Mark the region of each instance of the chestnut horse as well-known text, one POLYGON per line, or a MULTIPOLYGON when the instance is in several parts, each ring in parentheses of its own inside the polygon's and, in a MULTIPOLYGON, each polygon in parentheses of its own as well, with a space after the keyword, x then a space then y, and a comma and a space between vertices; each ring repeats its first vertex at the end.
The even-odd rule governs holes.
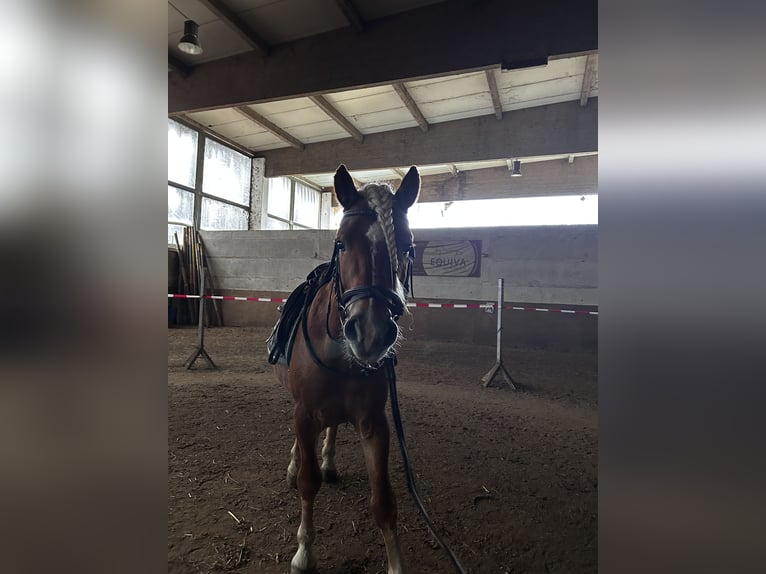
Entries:
POLYGON ((389 428, 385 412, 388 392, 385 363, 392 360, 400 332, 396 322, 405 311, 405 290, 412 263, 413 237, 408 225, 407 210, 418 199, 420 179, 416 166, 411 167, 395 194, 387 184, 368 184, 357 190, 345 166, 340 165, 334 177, 335 192, 344 214, 336 236, 332 260, 315 281, 319 286, 304 303, 302 315, 298 319, 288 365, 274 365, 276 375, 289 389, 294 399, 294 428, 296 436, 287 473, 288 482, 297 485, 301 501, 301 522, 297 533, 298 549, 291 562, 291 574, 314 572, 317 560, 311 547, 314 541, 313 506, 323 478, 327 483, 338 479, 334 463, 335 439, 338 424, 350 422, 360 436, 371 489, 370 508, 385 541, 389 574, 402 574, 403 566, 397 531, 397 508, 388 473, 389 428), (328 428, 322 451, 321 471, 316 452, 319 434, 328 428))

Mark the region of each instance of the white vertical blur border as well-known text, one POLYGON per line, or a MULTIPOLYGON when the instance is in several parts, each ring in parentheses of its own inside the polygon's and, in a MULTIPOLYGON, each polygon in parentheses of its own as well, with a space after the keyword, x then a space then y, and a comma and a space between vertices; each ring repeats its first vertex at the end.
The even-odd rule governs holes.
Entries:
POLYGON ((36 555, 34 569, 81 573, 108 570, 112 572, 146 572, 165 569, 166 485, 166 306, 164 294, 166 270, 167 15, 165 3, 146 0, 64 1, 0 0, 0 321, 4 338, 0 353, 0 503, 4 517, 0 529, 0 550, 6 571, 30 572, 29 556, 36 555), (36 550, 36 522, 45 515, 49 536, 44 553, 36 550))
POLYGON ((766 459, 763 455, 766 391, 763 359, 766 337, 766 77, 764 70, 766 5, 762 2, 602 2, 599 6, 599 514, 599 573, 757 572, 762 570, 764 488, 766 459))
MULTIPOLYGON (((54 210, 59 221, 71 218, 80 239, 110 244, 110 258, 126 241, 134 245, 143 238, 153 243, 159 233, 152 221, 165 217, 156 178, 162 179, 166 170, 166 143, 164 135, 167 111, 166 14, 163 5, 145 0, 127 2, 109 1, 66 2, 3 1, 0 26, 0 123, 3 127, 0 150, 0 218, 4 221, 40 220, 42 213, 54 210)), ((132 276, 133 257, 124 258, 122 269, 132 276)))

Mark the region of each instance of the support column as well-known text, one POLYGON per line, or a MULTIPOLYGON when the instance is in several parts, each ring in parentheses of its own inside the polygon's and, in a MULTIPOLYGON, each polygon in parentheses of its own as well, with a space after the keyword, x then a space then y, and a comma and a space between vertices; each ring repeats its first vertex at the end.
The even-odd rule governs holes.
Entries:
POLYGON ((267 199, 265 175, 265 158, 252 158, 251 181, 251 196, 250 229, 255 230, 264 229, 267 206, 267 199))

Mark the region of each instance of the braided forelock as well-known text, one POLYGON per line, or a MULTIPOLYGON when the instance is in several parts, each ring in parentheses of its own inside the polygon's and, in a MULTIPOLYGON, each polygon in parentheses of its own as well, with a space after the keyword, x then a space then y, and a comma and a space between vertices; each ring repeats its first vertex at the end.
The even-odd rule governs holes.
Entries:
POLYGON ((370 206, 377 213, 377 220, 382 230, 394 272, 398 272, 398 260, 395 235, 395 231, 393 219, 393 201, 394 195, 392 190, 388 184, 367 184, 360 191, 367 201, 370 206))

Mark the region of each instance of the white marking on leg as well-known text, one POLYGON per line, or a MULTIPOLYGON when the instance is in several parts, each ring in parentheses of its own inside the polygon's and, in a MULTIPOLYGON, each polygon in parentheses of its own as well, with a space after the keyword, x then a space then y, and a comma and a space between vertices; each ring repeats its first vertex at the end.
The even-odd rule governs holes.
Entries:
POLYGON ((337 434, 337 426, 331 426, 327 428, 325 439, 323 443, 322 453, 322 462, 321 469, 323 476, 328 472, 336 475, 335 455, 336 451, 335 446, 337 434))
POLYGON ((297 439, 296 438, 290 452, 291 457, 290 462, 288 466, 287 473, 287 480, 290 485, 295 486, 297 477, 298 467, 298 463, 299 451, 297 439))
POLYGON ((298 574, 313 570, 316 565, 316 559, 312 552, 312 545, 315 534, 313 522, 313 504, 305 500, 301 500, 301 522, 298 530, 297 537, 299 545, 298 549, 291 562, 291 573, 298 574))

